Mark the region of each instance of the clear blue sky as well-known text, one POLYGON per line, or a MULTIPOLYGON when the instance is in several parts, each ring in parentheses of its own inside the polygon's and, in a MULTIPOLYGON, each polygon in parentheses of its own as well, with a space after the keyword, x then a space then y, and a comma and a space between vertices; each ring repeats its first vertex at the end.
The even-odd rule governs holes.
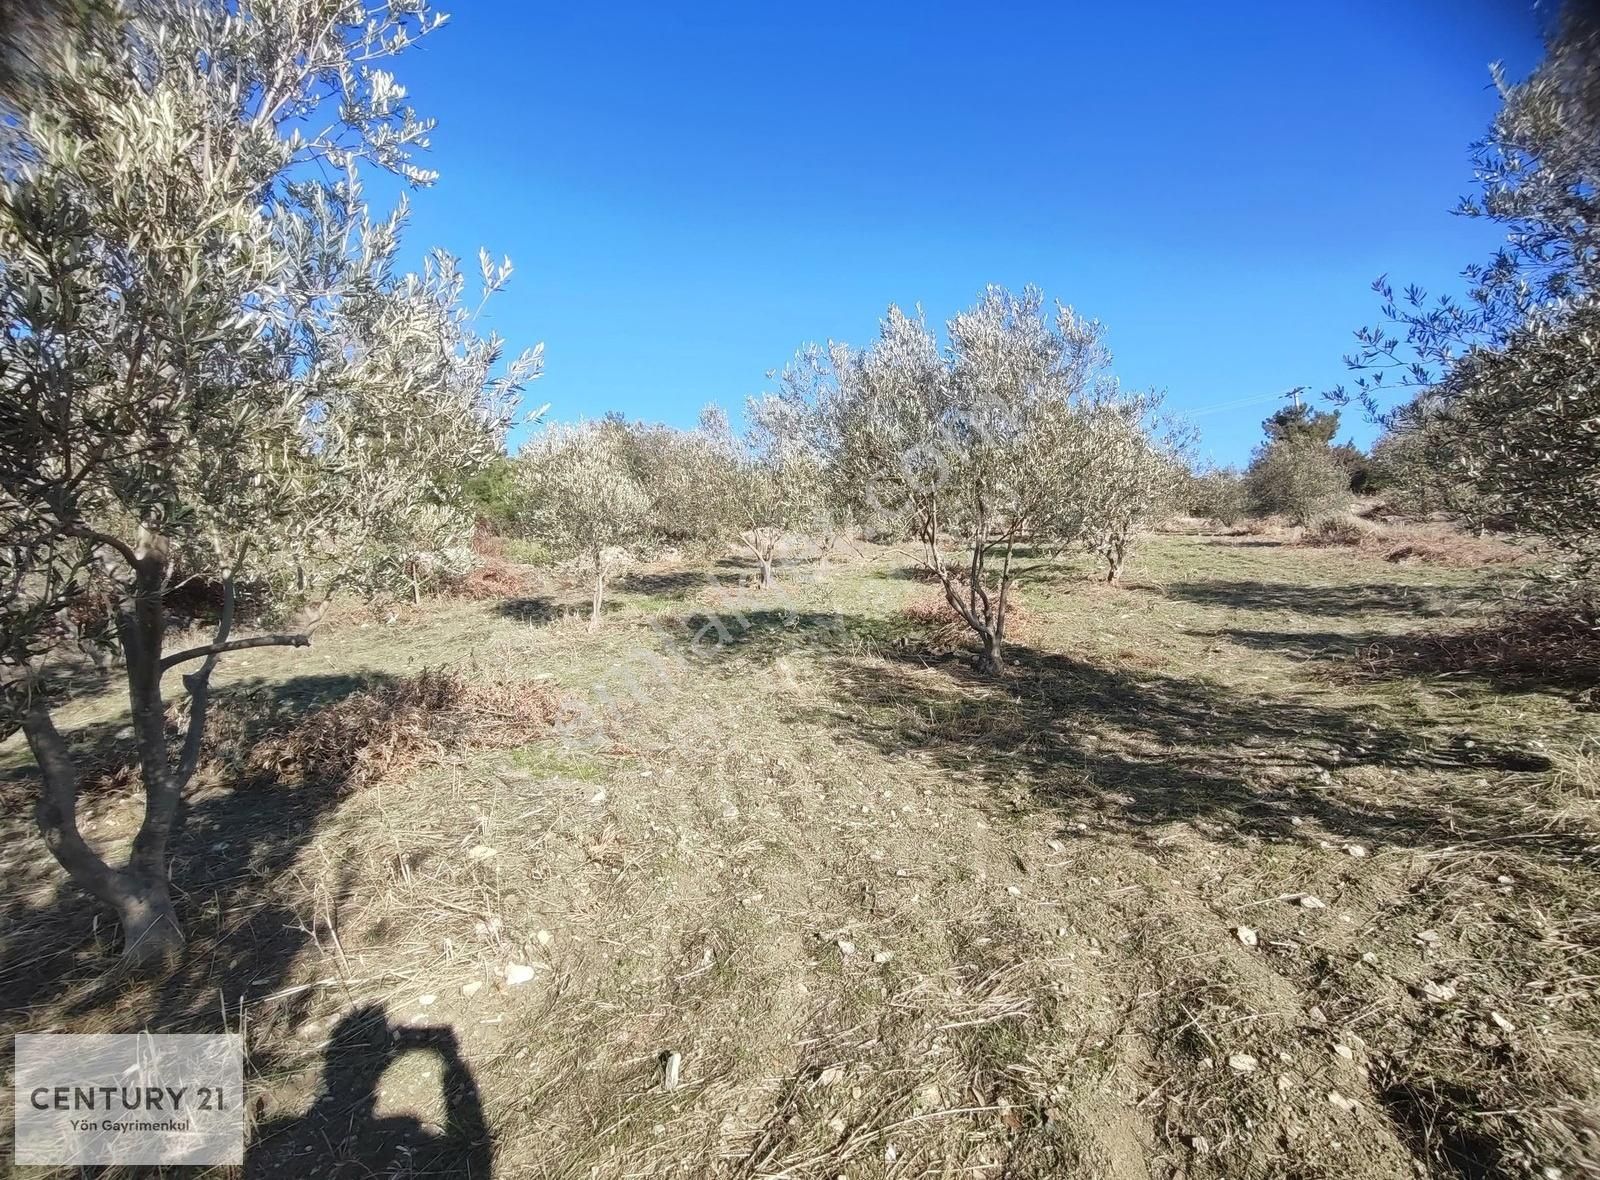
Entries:
MULTIPOLYGON (((395 64, 420 110, 440 120, 430 160, 442 180, 416 196, 410 246, 438 245, 471 260, 480 244, 512 257, 518 272, 487 320, 516 345, 546 342, 547 372, 531 395, 565 420, 609 411, 688 426, 707 400, 736 407, 808 339, 869 340, 886 305, 922 302, 935 321, 972 302, 986 283, 1033 284, 1105 322, 1124 382, 1167 389, 1173 408, 1195 411, 1304 384, 1318 391, 1340 380, 1351 331, 1376 309, 1367 284, 1381 272, 1440 290, 1495 241, 1490 229, 1447 212, 1472 185, 1465 150, 1497 109, 1486 67, 1499 59, 1520 76, 1539 56, 1536 22, 1524 0, 1351 0, 1329 4, 553 4, 503 0, 454 0, 451 24, 395 64)), ((1245 460, 1270 404, 1198 415, 1203 453, 1225 463, 1245 460)), ((1346 414, 1358 440, 1372 432, 1346 414)))

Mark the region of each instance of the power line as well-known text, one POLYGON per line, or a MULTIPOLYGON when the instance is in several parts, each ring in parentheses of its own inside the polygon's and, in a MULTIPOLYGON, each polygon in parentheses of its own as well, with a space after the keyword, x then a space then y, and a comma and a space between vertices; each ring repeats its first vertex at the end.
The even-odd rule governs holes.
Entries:
POLYGON ((1249 397, 1203 407, 1197 410, 1183 410, 1177 411, 1189 417, 1198 417, 1247 406, 1267 403, 1279 400, 1284 394, 1271 394, 1249 397))

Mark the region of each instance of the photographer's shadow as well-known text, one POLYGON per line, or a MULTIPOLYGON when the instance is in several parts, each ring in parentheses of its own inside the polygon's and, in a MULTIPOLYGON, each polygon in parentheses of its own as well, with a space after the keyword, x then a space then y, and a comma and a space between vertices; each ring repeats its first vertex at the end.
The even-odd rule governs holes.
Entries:
POLYGON ((243 1168, 246 1178, 301 1177, 351 1178, 444 1176, 486 1180, 492 1173, 492 1144, 475 1078, 462 1058, 455 1035, 448 1027, 395 1027, 379 1005, 357 1009, 338 1023, 324 1051, 323 1083, 315 1101, 303 1115, 271 1119, 257 1125, 243 1168), (379 1083, 391 1066, 413 1051, 438 1055, 445 1112, 442 1126, 432 1126, 411 1115, 377 1115, 379 1083))

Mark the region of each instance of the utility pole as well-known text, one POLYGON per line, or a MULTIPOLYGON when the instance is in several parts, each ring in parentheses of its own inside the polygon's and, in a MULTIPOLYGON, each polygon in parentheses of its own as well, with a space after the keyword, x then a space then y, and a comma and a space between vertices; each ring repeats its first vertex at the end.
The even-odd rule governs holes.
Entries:
POLYGON ((1301 407, 1300 395, 1309 387, 1303 385, 1291 388, 1282 395, 1285 399, 1292 399, 1297 412, 1301 407))

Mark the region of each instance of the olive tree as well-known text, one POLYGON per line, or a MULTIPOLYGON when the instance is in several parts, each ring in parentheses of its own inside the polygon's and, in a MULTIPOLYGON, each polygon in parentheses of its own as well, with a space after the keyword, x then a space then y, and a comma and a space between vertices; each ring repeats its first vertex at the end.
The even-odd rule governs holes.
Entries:
POLYGON ((1178 439, 1168 431, 1159 431, 1152 419, 1160 401, 1148 395, 1115 395, 1101 398, 1083 412, 1081 447, 1083 475, 1077 507, 1082 516, 1083 544, 1106 564, 1106 584, 1118 585, 1128 556, 1137 537, 1149 529, 1172 506, 1183 469, 1178 457, 1178 439))
MULTIPOLYGON (((159 5, 82 5, 61 29, 60 62, 37 97, 0 126, 0 576, 0 708, 24 733, 42 776, 35 817, 49 849, 74 882, 117 911, 130 964, 173 957, 183 942, 168 883, 168 846, 181 795, 200 763, 212 673, 223 654, 261 645, 306 645, 305 632, 235 635, 237 586, 247 580, 283 607, 339 584, 371 589, 466 525, 461 482, 499 449, 519 387, 538 369, 533 353, 503 366, 500 341, 475 334, 455 264, 439 256, 420 274, 398 274, 395 261, 406 208, 374 216, 357 181, 363 168, 384 168, 419 186, 433 179, 410 161, 430 130, 380 63, 441 23, 422 0, 364 5, 342 0, 290 0, 238 7, 179 0, 159 5), (80 770, 53 719, 65 619, 98 613, 108 621, 99 639, 121 652, 146 809, 126 863, 114 866, 83 838, 75 817, 80 770), (211 639, 171 652, 164 601, 178 577, 214 577, 223 592, 211 639), (181 670, 188 717, 170 747, 163 677, 181 670)), ((483 260, 486 294, 505 282, 510 267, 483 260)))
POLYGON ((1211 520, 1226 528, 1231 528, 1247 515, 1250 509, 1250 497, 1242 476, 1236 469, 1213 467, 1188 475, 1182 482, 1183 509, 1193 516, 1211 520))
POLYGON ((651 530, 656 540, 665 545, 700 551, 713 549, 727 539, 717 518, 716 489, 708 486, 707 475, 711 462, 706 441, 696 433, 664 425, 622 421, 621 416, 608 415, 602 424, 614 433, 629 473, 648 498, 651 530))
POLYGON ((1600 567, 1600 454, 1595 445, 1597 414, 1595 331, 1600 325, 1600 62, 1600 25, 1588 3, 1566 3, 1541 62, 1524 81, 1512 83, 1497 69, 1493 75, 1503 103, 1489 132, 1472 150, 1473 171, 1481 186, 1457 211, 1496 222, 1507 244, 1487 262, 1466 267, 1466 295, 1431 298, 1416 284, 1397 292, 1383 277, 1373 285, 1381 300, 1381 322, 1357 332, 1358 350, 1345 361, 1358 374, 1354 391, 1332 390, 1335 401, 1359 400, 1380 422, 1405 427, 1389 395, 1396 386, 1408 395, 1420 389, 1430 401, 1432 443, 1442 442, 1456 477, 1472 485, 1479 501, 1504 511, 1507 523, 1543 538, 1557 557, 1551 573, 1591 585, 1600 567))
POLYGON ((1306 526, 1325 516, 1343 511, 1350 503, 1349 475, 1325 444, 1313 439, 1277 441, 1258 449, 1246 474, 1246 482, 1255 512, 1263 514, 1284 513, 1295 525, 1306 526))
POLYGON ((803 353, 784 383, 792 401, 811 405, 815 436, 830 475, 869 519, 894 519, 921 542, 919 560, 938 578, 948 605, 972 630, 980 646, 979 668, 992 674, 1002 669, 1008 605, 1013 585, 1012 559, 1019 541, 1065 545, 1079 540, 1086 516, 1082 404, 1107 387, 1109 358, 1101 327, 1061 305, 1049 312, 1039 291, 1030 287, 1019 295, 991 287, 974 307, 950 318, 943 347, 923 319, 890 306, 875 343, 861 351, 837 344, 803 353))
POLYGON ((1474 350, 1462 358, 1447 378, 1452 419, 1473 424, 1476 429, 1454 431, 1476 494, 1467 504, 1479 512, 1473 522, 1481 527, 1485 506, 1515 522, 1516 527, 1544 540, 1562 574, 1588 585, 1600 572, 1600 301, 1589 299, 1560 316, 1534 316, 1499 348, 1474 350))
POLYGON ((791 537, 810 531, 823 511, 820 460, 810 440, 803 409, 775 394, 746 400, 747 432, 741 437, 734 435, 725 413, 719 406, 708 406, 701 416, 699 433, 703 441, 703 477, 714 498, 712 515, 756 559, 759 588, 768 590, 775 585, 774 562, 781 545, 791 537))
POLYGON ((1463 445, 1470 435, 1455 418, 1461 408, 1431 392, 1424 392, 1389 416, 1385 431, 1373 446, 1371 462, 1376 484, 1392 506, 1401 511, 1423 516, 1436 512, 1448 513, 1479 534, 1492 521, 1504 516, 1495 499, 1469 477, 1463 445))
POLYGON ((611 423, 588 422, 570 426, 553 425, 519 452, 517 460, 524 498, 524 517, 528 530, 555 554, 572 561, 591 578, 592 600, 589 630, 598 629, 607 580, 652 539, 653 531, 652 499, 631 468, 627 433, 611 423))

